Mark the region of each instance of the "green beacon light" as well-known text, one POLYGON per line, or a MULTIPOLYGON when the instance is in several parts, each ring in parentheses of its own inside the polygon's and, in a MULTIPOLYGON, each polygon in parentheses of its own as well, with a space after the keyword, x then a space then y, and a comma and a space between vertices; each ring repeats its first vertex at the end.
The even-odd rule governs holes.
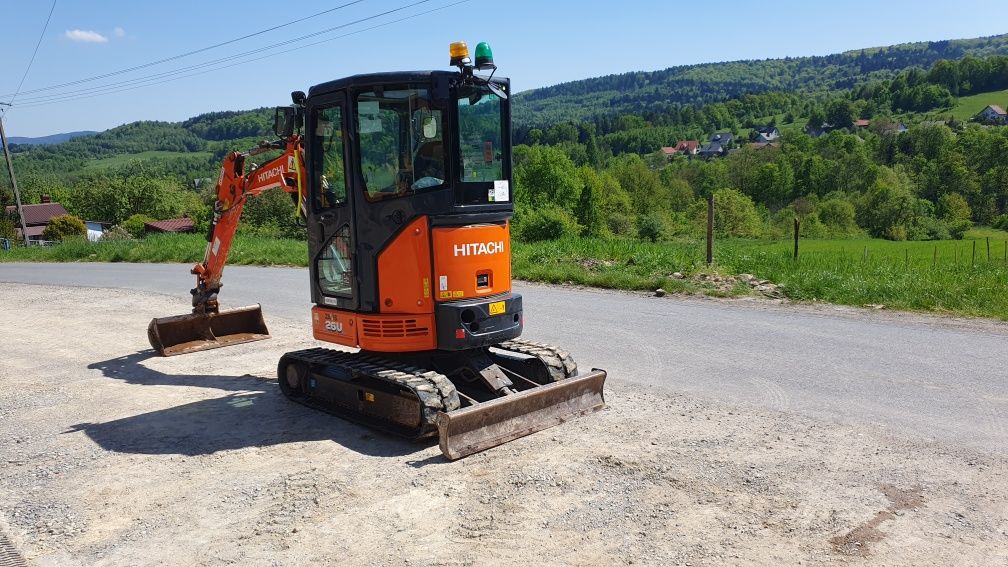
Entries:
POLYGON ((475 67, 480 70, 489 69, 496 69, 496 65, 494 64, 492 50, 487 42, 481 42, 476 46, 475 53, 475 67))

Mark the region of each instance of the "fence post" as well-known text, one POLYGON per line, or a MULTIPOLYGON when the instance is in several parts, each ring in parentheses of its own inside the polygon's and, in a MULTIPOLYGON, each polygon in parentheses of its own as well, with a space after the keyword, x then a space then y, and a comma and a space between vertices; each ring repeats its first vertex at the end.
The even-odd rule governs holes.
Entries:
POLYGON ((905 264, 907 268, 909 265, 909 248, 905 249, 905 264))
POLYGON ((937 245, 934 246, 933 259, 933 267, 935 267, 937 263, 937 245))
POLYGON ((972 254, 971 267, 975 267, 976 261, 976 240, 973 240, 972 247, 972 254))
POLYGON ((863 255, 863 259, 862 257, 863 262, 866 262, 868 257, 868 248, 866 245, 864 248, 863 255))
POLYGON ((987 253, 987 257, 988 263, 989 263, 991 259, 990 242, 990 236, 986 237, 987 253))
POLYGON ((713 260, 713 241, 714 207, 714 196, 712 192, 708 197, 707 208, 707 236, 706 259, 707 265, 710 266, 713 260))
POLYGON ((794 259, 797 260, 799 256, 799 243, 800 225, 800 221, 797 215, 794 219, 794 259))

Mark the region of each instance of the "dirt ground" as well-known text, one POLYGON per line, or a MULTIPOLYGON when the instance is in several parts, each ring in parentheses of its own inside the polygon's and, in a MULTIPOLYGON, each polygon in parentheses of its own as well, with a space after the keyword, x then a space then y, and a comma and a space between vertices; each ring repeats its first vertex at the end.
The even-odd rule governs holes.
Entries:
POLYGON ((5 306, 0 312, 0 529, 31 565, 512 565, 884 564, 889 565, 1008 565, 1008 453, 990 454, 892 436, 880 428, 856 427, 672 395, 610 376, 604 411, 452 463, 444 460, 436 446, 401 441, 285 401, 275 384, 275 365, 280 353, 316 344, 307 337, 307 322, 270 320, 273 340, 167 359, 153 356, 144 337, 148 319, 185 310, 175 299, 138 292, 0 284, 5 306))

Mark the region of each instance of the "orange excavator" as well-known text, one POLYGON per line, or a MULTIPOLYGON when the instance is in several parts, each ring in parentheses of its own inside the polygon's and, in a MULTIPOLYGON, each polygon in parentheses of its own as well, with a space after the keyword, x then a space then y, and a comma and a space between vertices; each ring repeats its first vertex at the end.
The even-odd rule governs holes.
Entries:
POLYGON ((193 267, 192 313, 152 320, 147 331, 153 349, 168 356, 269 338, 259 305, 222 311, 218 303, 222 274, 245 201, 276 187, 290 194, 306 224, 312 301, 311 318, 314 339, 360 350, 315 348, 285 353, 278 362, 278 387, 291 400, 412 439, 438 435, 442 452, 448 459, 457 459, 603 408, 604 370, 580 373, 568 351, 522 338, 523 308, 521 295, 512 291, 510 236, 512 201, 510 81, 494 75, 493 53, 485 42, 476 46, 474 63, 464 42, 450 45, 452 71, 378 73, 344 78, 292 93, 293 106, 276 108, 274 130, 280 140, 262 143, 252 151, 229 153, 222 166, 204 261, 193 267), (246 163, 252 155, 283 152, 260 165, 246 163))

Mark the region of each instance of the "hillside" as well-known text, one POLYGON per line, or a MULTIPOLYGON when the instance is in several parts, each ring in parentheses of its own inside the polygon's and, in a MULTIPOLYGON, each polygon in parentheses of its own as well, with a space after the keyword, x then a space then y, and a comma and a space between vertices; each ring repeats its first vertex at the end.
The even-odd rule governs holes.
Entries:
POLYGON ((13 136, 8 138, 8 143, 12 145, 46 145, 57 144, 81 137, 90 136, 96 134, 96 131, 78 131, 74 132, 62 133, 39 137, 25 137, 13 136))
POLYGON ((687 105, 701 105, 751 94, 775 91, 817 93, 849 88, 868 81, 893 78, 899 72, 912 67, 927 69, 940 59, 958 59, 968 55, 979 57, 1008 54, 1008 34, 981 38, 912 43, 850 51, 834 55, 762 60, 749 60, 681 66, 651 72, 631 72, 587 79, 516 93, 515 126, 544 126, 560 121, 574 121, 621 113, 662 113, 687 105))

